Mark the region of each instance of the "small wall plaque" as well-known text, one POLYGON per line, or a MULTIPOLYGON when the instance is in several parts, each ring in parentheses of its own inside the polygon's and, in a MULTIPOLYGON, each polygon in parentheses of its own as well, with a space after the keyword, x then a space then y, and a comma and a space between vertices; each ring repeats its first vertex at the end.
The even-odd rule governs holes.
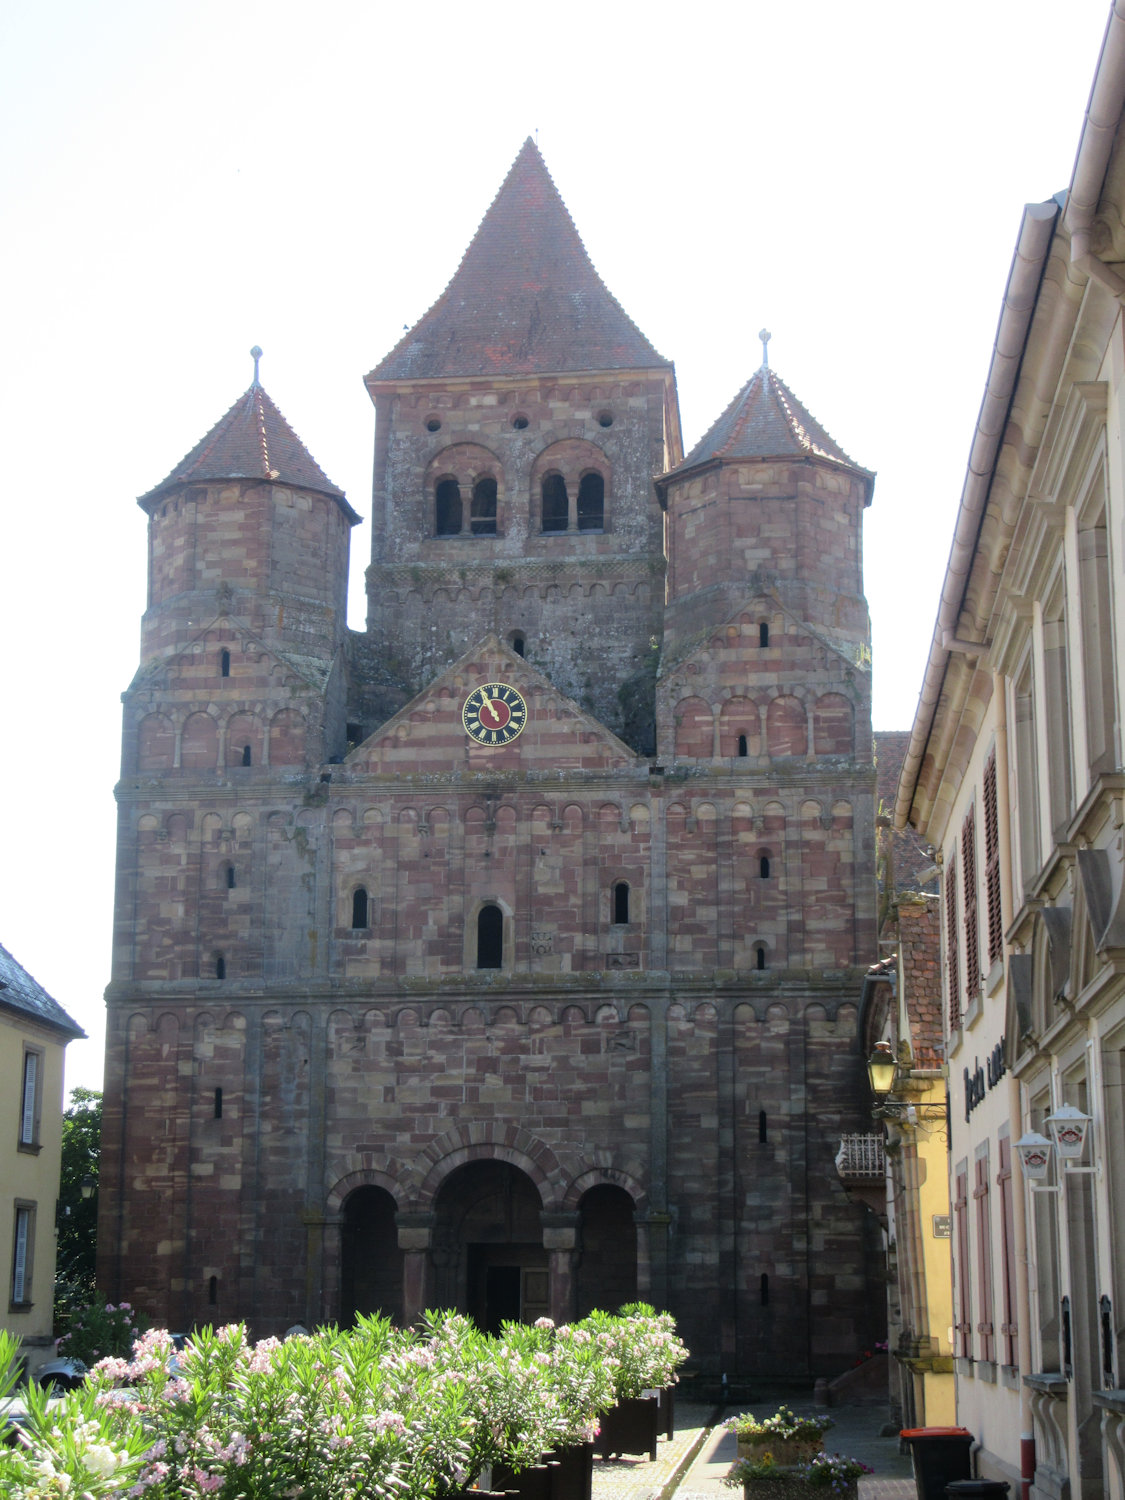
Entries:
POLYGON ((937 1238, 951 1238, 951 1217, 947 1214, 935 1214, 933 1217, 933 1235, 937 1238))

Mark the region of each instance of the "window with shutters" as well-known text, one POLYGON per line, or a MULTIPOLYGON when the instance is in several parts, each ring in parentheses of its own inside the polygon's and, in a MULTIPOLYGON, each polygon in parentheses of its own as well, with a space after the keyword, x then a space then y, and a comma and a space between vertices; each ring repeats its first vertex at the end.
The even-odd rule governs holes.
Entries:
POLYGON ((1001 1246, 1002 1266, 1000 1345, 1000 1356, 1002 1364, 1013 1367, 1019 1366, 1019 1352, 1017 1314, 1017 1277, 1010 1135, 1002 1134, 998 1142, 999 1169, 996 1180, 1000 1195, 1001 1246))
POLYGON ((989 1146, 986 1141, 978 1147, 974 1163, 974 1184, 973 1197, 975 1203, 978 1305, 979 1318, 976 1327, 979 1338, 978 1349, 980 1359, 994 1363, 996 1356, 995 1329, 993 1319, 993 1291, 989 1162, 989 1146))
POLYGON ((19 1150, 38 1152, 42 1088, 43 1054, 37 1050, 25 1047, 23 1059, 17 1142, 19 1150))
POLYGON ((980 996, 981 984, 976 867, 975 810, 971 808, 962 826, 961 849, 965 945, 965 1002, 969 1004, 980 996))
POLYGON ((960 970, 957 913, 957 890, 956 867, 952 861, 945 877, 946 974, 947 986, 948 1020, 950 1032, 956 1031, 961 1024, 960 970))
POLYGON ((35 1221, 36 1207, 35 1203, 17 1200, 15 1206, 12 1264, 10 1284, 10 1311, 26 1310, 31 1306, 32 1284, 32 1273, 34 1260, 35 1221))
POLYGON ((954 1349, 957 1356, 972 1357, 972 1345, 968 1208, 968 1162, 962 1161, 956 1170, 954 1203, 955 1243, 954 1269, 955 1281, 954 1326, 954 1349))
POLYGON ((989 757, 984 770, 983 791, 985 834, 985 892, 988 934, 988 958, 990 966, 1003 956, 1003 925, 1000 874, 1000 851, 996 757, 994 749, 989 757))

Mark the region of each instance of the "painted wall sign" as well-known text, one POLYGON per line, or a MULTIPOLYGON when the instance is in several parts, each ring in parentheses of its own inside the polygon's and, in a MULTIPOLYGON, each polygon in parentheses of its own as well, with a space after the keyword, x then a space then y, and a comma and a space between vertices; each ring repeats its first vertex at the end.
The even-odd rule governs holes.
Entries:
POLYGON ((965 1102, 965 1120, 968 1121, 974 1109, 984 1101, 987 1092, 995 1088, 1007 1071, 1004 1055, 1004 1038, 1002 1037, 989 1054, 984 1069, 976 1059, 973 1072, 964 1068, 965 1102))

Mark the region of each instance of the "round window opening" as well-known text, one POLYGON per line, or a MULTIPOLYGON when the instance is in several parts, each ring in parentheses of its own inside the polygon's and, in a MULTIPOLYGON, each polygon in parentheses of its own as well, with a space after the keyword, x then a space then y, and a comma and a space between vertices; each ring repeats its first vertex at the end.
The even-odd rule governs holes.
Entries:
POLYGON ((426 430, 432 433, 440 430, 442 425, 440 418, 432 416, 425 422, 426 430))
POLYGON ((526 429, 529 424, 529 419, 524 413, 518 413, 513 417, 512 422, 513 429, 521 430, 526 429))
POLYGON ((597 414, 597 422, 603 428, 608 428, 612 426, 614 421, 613 414, 608 411, 602 411, 597 414))

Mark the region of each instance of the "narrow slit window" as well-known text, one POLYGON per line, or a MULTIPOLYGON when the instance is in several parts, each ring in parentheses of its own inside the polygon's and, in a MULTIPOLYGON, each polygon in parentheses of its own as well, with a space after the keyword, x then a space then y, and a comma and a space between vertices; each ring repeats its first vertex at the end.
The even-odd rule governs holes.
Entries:
POLYGON ((630 920, 629 908, 630 896, 630 888, 628 882, 620 881, 613 887, 613 921, 615 925, 627 925, 630 920))
POLYGON ((228 863, 225 868, 225 885, 228 890, 236 889, 236 878, 234 866, 228 863))
POLYGON ((435 530, 437 537, 459 535, 462 528, 462 506, 459 483, 453 478, 444 478, 437 483, 435 494, 435 530))
POLYGON ((213 1106, 213 1117, 220 1120, 223 1116, 223 1091, 221 1087, 217 1087, 214 1091, 213 1106))
POLYGON ((602 531, 604 527, 604 477, 599 473, 594 472, 582 476, 579 487, 577 503, 577 523, 579 531, 602 531))
POLYGON ((209 1278, 209 1286, 208 1297, 209 1305, 214 1306, 218 1304, 218 1280, 217 1276, 213 1275, 209 1278))
POLYGON ((225 958, 221 953, 215 956, 215 978, 218 980, 224 980, 226 976, 226 967, 225 958))
POLYGON ((369 898, 365 887, 360 886, 353 892, 352 905, 352 918, 351 925, 353 929, 366 929, 369 925, 369 898))
POLYGON ((497 482, 495 478, 487 477, 479 479, 474 487, 471 504, 471 531, 473 535, 495 535, 497 531, 497 482))
POLYGON ((220 653, 220 675, 224 678, 229 678, 230 674, 231 656, 229 649, 223 648, 220 653))
POLYGON ((768 623, 763 621, 759 625, 759 646, 765 648, 769 646, 769 627, 768 623))
POLYGON ((759 944, 755 948, 755 966, 757 970, 762 971, 766 969, 766 951, 764 945, 759 944))
POLYGON ((503 915, 499 906, 490 904, 483 907, 477 917, 477 969, 501 969, 503 950, 503 915))
POLYGON ((545 476, 542 483, 542 531, 546 533, 565 532, 568 528, 568 515, 569 503, 566 483, 561 474, 553 473, 545 476))
POLYGON ((248 744, 243 746, 241 754, 241 765, 248 768, 252 763, 252 747, 248 744))
POLYGON ((758 1137, 759 1143, 767 1143, 768 1139, 767 1115, 765 1110, 760 1110, 758 1118, 758 1137))
POLYGON ((762 880, 769 879, 771 875, 770 860, 768 855, 763 854, 759 860, 759 875, 762 880))
POLYGON ((748 742, 746 734, 738 734, 737 747, 737 756, 745 759, 748 755, 748 742))
POLYGON ((769 1304, 769 1275, 763 1272, 760 1277, 760 1305, 765 1306, 769 1304))

